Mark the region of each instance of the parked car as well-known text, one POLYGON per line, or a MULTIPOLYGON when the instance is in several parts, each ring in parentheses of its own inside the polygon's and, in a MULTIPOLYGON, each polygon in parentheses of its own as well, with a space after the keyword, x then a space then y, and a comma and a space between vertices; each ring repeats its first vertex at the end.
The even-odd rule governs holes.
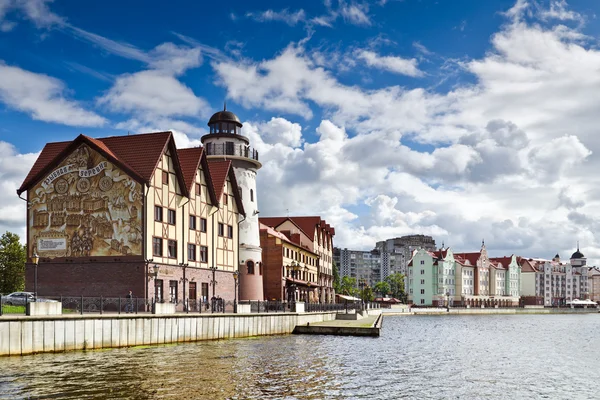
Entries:
MULTIPOLYGON (((8 305, 25 305, 29 302, 35 301, 34 293, 30 292, 14 292, 10 294, 2 297, 2 303, 8 305)), ((39 297, 37 299, 38 302, 56 302, 56 300, 47 299, 39 297)))

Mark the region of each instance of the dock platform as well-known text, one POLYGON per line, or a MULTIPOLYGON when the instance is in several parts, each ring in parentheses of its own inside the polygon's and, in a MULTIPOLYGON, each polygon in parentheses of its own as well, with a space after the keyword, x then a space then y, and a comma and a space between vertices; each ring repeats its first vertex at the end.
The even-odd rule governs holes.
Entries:
POLYGON ((377 315, 370 315, 364 318, 356 320, 342 320, 338 319, 334 320, 314 323, 309 323, 305 325, 297 325, 293 331, 293 334, 333 335, 346 336, 360 336, 379 337, 383 318, 381 314, 377 315))

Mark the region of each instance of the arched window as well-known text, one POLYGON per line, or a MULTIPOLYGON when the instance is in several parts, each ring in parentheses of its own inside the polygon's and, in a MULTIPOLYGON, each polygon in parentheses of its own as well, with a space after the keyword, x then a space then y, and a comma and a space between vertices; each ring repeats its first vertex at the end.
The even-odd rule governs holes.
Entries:
POLYGON ((252 203, 254 200, 253 193, 253 189, 250 189, 250 199, 252 203))
POLYGON ((254 274, 254 262, 250 260, 246 263, 248 270, 248 274, 254 274))

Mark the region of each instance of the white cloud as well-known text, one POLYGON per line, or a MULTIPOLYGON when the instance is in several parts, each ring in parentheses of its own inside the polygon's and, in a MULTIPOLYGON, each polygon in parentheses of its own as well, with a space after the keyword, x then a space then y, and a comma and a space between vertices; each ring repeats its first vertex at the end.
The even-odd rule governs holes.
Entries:
POLYGON ((10 14, 17 13, 31 21, 39 28, 50 28, 57 25, 61 25, 65 24, 65 20, 61 17, 49 10, 48 3, 53 3, 53 0, 0 0, 0 30, 5 32, 11 30, 16 26, 16 22, 5 19, 10 14))
POLYGON ((285 23, 291 26, 294 26, 300 22, 305 21, 306 15, 303 9, 298 10, 294 12, 290 12, 287 8, 280 11, 274 11, 270 9, 265 11, 259 12, 250 12, 246 13, 246 17, 251 18, 259 22, 274 21, 280 21, 285 23))
POLYGON ((99 104, 108 107, 112 112, 130 113, 135 115, 159 117, 176 116, 206 117, 209 111, 209 107, 205 100, 196 96, 191 89, 172 76, 162 72, 149 70, 135 73, 122 75, 117 78, 112 88, 104 95, 97 100, 99 104))
POLYGON ((22 240, 25 240, 25 220, 26 211, 25 202, 16 196, 16 191, 19 187, 39 154, 19 154, 16 148, 7 142, 0 141, 0 204, 3 204, 0 208, 0 234, 9 231, 19 234, 22 240))
POLYGON ((355 52, 356 57, 365 61, 367 65, 395 73, 416 77, 423 76, 423 72, 418 69, 418 61, 415 59, 407 59, 395 56, 382 56, 372 51, 366 50, 359 50, 355 52))
POLYGON ((581 14, 568 9, 568 5, 566 0, 550 0, 550 9, 540 9, 538 15, 543 19, 555 19, 563 21, 569 21, 584 22, 584 19, 581 14))
POLYGON ((290 113, 311 120, 313 107, 323 108, 325 116, 315 131, 319 139, 294 147, 259 135, 258 129, 249 133, 252 145, 258 147, 263 165, 258 176, 260 198, 261 215, 285 215, 287 208, 293 214, 320 214, 336 225, 336 244, 352 248, 370 249, 376 241, 405 233, 427 233, 460 251, 477 250, 483 237, 494 255, 515 253, 534 257, 569 256, 578 238, 585 240, 589 255, 600 254, 600 236, 596 236, 599 218, 596 203, 600 181, 595 172, 600 165, 596 104, 600 101, 600 80, 594 72, 600 68, 600 53, 578 28, 523 21, 535 17, 528 2, 520 1, 506 14, 510 21, 491 37, 491 46, 483 57, 459 62, 459 66, 474 77, 475 84, 459 84, 446 93, 389 86, 372 90, 342 84, 324 52, 305 52, 301 46, 289 46, 273 58, 258 62, 229 60, 212 64, 231 98, 246 106, 290 113))
POLYGON ((34 73, 20 68, 6 65, 0 62, 0 101, 10 108, 29 114, 32 118, 37 120, 74 126, 101 126, 105 124, 106 120, 94 112, 86 110, 77 102, 69 99, 65 96, 66 88, 63 82, 47 75, 34 73))
POLYGON ((347 3, 341 0, 339 2, 339 12, 345 21, 357 25, 371 25, 371 20, 368 14, 369 10, 368 3, 359 3, 353 2, 347 3))
POLYGON ((264 143, 274 145, 278 143, 285 146, 298 147, 302 144, 302 127, 297 123, 293 123, 283 118, 277 117, 272 117, 270 121, 263 123, 246 124, 247 127, 256 132, 264 143))

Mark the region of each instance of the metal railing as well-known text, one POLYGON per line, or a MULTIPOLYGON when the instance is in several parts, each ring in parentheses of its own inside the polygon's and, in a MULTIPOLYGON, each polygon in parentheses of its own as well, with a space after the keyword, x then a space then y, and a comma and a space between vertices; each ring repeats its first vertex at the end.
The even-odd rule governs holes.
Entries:
POLYGON ((205 150, 208 155, 227 155, 250 158, 258 161, 259 159, 258 151, 257 151, 249 146, 238 144, 238 145, 231 143, 232 144, 222 143, 207 143, 205 150))
MULTIPOLYGON (((60 296, 44 296, 44 301, 54 301, 62 303, 62 314, 129 314, 148 313, 152 312, 156 299, 147 300, 142 298, 112 297, 60 296)), ((172 302, 167 300, 157 301, 161 303, 170 303, 175 305, 175 311, 179 313, 198 313, 202 314, 225 313, 233 313, 237 312, 236 302, 220 298, 215 298, 208 301, 195 300, 191 299, 179 300, 172 302)), ((346 312, 363 309, 380 308, 378 303, 347 302, 341 303, 318 303, 298 302, 304 305, 305 312, 346 312)), ((289 312, 295 310, 295 302, 271 301, 238 301, 238 305, 249 304, 251 313, 268 313, 289 312)), ((4 297, 0 295, 0 315, 26 315, 26 305, 30 300, 24 300, 25 304, 6 304, 4 297)))

